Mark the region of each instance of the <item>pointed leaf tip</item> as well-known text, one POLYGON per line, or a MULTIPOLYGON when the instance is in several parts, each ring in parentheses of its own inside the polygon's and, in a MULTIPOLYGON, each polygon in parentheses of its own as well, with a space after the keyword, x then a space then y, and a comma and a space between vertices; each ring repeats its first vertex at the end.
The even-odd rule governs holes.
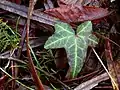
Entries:
POLYGON ((77 75, 81 70, 83 66, 84 62, 84 60, 86 56, 88 45, 93 44, 97 44, 96 37, 92 36, 92 25, 91 21, 87 21, 78 26, 77 31, 78 37, 76 37, 75 33, 71 26, 66 23, 62 23, 62 22, 56 24, 55 27, 55 33, 50 37, 48 39, 45 44, 44 48, 48 49, 52 48, 50 49, 57 48, 65 48, 69 60, 69 64, 71 68, 70 72, 72 77, 73 78, 77 76, 77 75))

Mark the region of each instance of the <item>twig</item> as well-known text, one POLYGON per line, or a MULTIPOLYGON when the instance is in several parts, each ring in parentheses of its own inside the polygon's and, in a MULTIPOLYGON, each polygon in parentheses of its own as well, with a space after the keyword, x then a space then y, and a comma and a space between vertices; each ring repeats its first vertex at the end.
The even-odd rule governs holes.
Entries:
MULTIPOLYGON (((11 62, 11 73, 13 78, 17 78, 18 72, 18 68, 12 67, 13 66, 17 65, 17 63, 13 61, 9 61, 11 62)), ((11 83, 11 86, 12 90, 15 90, 16 88, 16 83, 14 79, 13 79, 11 83)), ((14 56, 15 54, 15 50, 17 49, 13 49, 10 55, 10 57, 14 56)))
MULTIPOLYGON (((93 47, 91 47, 96 56, 103 67, 107 73, 114 85, 116 85, 116 84, 114 80, 110 74, 105 66, 102 61, 93 47)), ((117 87, 118 86, 116 86, 116 87, 117 87)))
POLYGON ((17 80, 9 74, 3 69, 0 67, 0 70, 6 74, 8 76, 13 79, 18 83, 24 87, 30 90, 35 90, 23 84, 17 80))
MULTIPOLYGON (((27 7, 20 5, 18 5, 14 3, 12 3, 8 1, 4 0, 0 0, 0 8, 7 11, 17 14, 23 17, 27 18, 27 13, 28 11, 27 12, 28 8, 27 7)), ((41 12, 37 13, 38 12, 33 12, 32 18, 30 19, 43 23, 48 24, 53 26, 56 22, 56 19, 46 14, 41 12)))
POLYGON ((21 60, 17 59, 18 58, 8 57, 0 56, 0 60, 3 60, 1 59, 6 60, 10 60, 18 62, 25 64, 27 64, 27 63, 21 60))
POLYGON ((95 71, 91 73, 77 78, 68 80, 63 81, 64 83, 77 81, 85 78, 90 76, 94 74, 96 74, 100 71, 96 70, 98 71, 95 71))
POLYGON ((30 21, 31 17, 33 12, 34 6, 37 0, 30 0, 29 2, 28 15, 26 26, 26 45, 27 51, 27 55, 29 62, 28 64, 29 66, 30 71, 32 75, 34 81, 37 87, 37 90, 44 90, 44 88, 40 79, 37 74, 37 72, 34 65, 33 60, 32 60, 29 46, 29 35, 30 21))
POLYGON ((74 90, 89 90, 98 85, 99 82, 104 81, 108 79, 109 79, 108 75, 109 74, 106 73, 102 74, 94 78, 83 83, 76 87, 74 90))
POLYGON ((21 38, 19 43, 19 47, 17 49, 17 56, 15 57, 20 58, 21 56, 22 50, 24 45, 26 34, 26 25, 24 25, 24 27, 21 38))
POLYGON ((114 44, 120 48, 120 45, 115 42, 107 37, 104 36, 99 34, 99 33, 94 32, 93 34, 104 39, 107 39, 114 44))
POLYGON ((68 90, 72 90, 72 88, 71 88, 58 79, 52 75, 45 71, 37 67, 35 68, 40 71, 46 75, 47 76, 52 78, 62 85, 68 90))
POLYGON ((55 80, 62 85, 68 90, 72 90, 70 87, 65 84, 55 77, 47 72, 41 69, 41 67, 35 55, 35 54, 29 44, 30 51, 31 49, 31 54, 32 54, 34 59, 35 59, 36 64, 37 63, 36 69, 45 74, 46 76, 51 77, 55 80))
MULTIPOLYGON (((30 40, 30 43, 29 43, 31 47, 31 48, 35 48, 35 47, 42 46, 45 42, 47 40, 48 36, 41 36, 41 37, 35 39, 32 39, 30 40)), ((7 51, 1 54, 0 54, 0 56, 5 56, 5 57, 9 57, 9 53, 10 53, 10 51, 7 51)), ((25 42, 22 51, 26 51, 26 43, 25 42)), ((21 49, 22 47, 20 47, 21 49)), ((20 46, 22 46, 20 45, 20 46)), ((20 53, 20 52, 19 53, 20 53)))

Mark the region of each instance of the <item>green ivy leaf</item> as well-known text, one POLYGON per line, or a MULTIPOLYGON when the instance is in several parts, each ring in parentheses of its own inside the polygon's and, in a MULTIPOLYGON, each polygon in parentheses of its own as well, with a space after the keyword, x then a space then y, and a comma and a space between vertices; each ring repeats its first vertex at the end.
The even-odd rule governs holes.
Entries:
POLYGON ((81 70, 83 66, 84 62, 84 60, 86 56, 88 45, 93 45, 97 44, 97 39, 96 37, 92 35, 92 25, 91 21, 86 21, 88 22, 85 22, 78 26, 76 33, 77 31, 76 35, 75 32, 72 28, 71 26, 66 23, 59 22, 56 24, 55 25, 55 33, 50 37, 48 39, 45 44, 44 48, 46 49, 61 48, 65 48, 69 60, 69 64, 71 68, 71 74, 72 78, 76 77, 77 75, 81 70))

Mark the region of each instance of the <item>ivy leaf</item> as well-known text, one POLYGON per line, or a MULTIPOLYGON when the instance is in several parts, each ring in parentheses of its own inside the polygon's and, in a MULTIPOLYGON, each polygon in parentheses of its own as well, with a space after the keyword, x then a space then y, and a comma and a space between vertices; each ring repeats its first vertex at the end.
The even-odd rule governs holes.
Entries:
POLYGON ((72 41, 70 39, 75 36, 75 33, 70 26, 66 23, 58 22, 59 23, 55 24, 55 33, 50 37, 49 38, 46 43, 44 47, 45 48, 47 49, 52 48, 50 49, 59 48, 63 48, 65 45, 66 41, 70 41, 68 40, 72 41))
POLYGON ((88 39, 89 39, 88 42, 89 46, 96 46, 94 45, 98 44, 98 38, 94 35, 91 34, 88 39))
POLYGON ((86 22, 82 24, 79 26, 78 27, 76 33, 77 31, 76 35, 75 32, 72 28, 71 26, 66 23, 59 22, 56 24, 55 25, 55 33, 50 37, 48 39, 45 44, 44 48, 46 49, 61 48, 65 48, 66 52, 67 52, 67 56, 69 60, 69 64, 71 68, 70 73, 71 71, 71 77, 73 78, 77 76, 77 75, 81 70, 83 66, 85 57, 86 57, 87 49, 88 45, 91 45, 92 43, 96 44, 97 42, 95 37, 90 35, 92 35, 92 25, 91 21, 86 21, 86 22))

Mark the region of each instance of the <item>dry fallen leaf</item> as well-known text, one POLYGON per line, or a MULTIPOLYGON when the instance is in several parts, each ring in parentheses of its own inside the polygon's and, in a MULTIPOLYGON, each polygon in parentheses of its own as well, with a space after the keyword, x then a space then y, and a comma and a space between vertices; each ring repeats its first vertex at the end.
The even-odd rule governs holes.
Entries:
POLYGON ((5 79, 6 81, 7 77, 5 74, 4 76, 0 77, 0 90, 4 90, 5 89, 4 85, 5 83, 5 79))
POLYGON ((109 40, 106 39, 106 43, 105 43, 105 55, 106 55, 106 59, 107 59, 107 66, 108 66, 108 70, 109 70, 110 75, 112 76, 112 78, 114 80, 114 82, 111 79, 112 85, 114 90, 119 90, 120 87, 120 60, 113 60, 113 58, 112 58, 111 46, 109 40), (114 83, 114 82, 116 82, 114 83))
POLYGON ((55 57, 55 63, 57 68, 62 69, 67 67, 68 59, 67 58, 67 54, 64 48, 60 48, 56 50, 55 57))
POLYGON ((51 9, 49 9, 44 12, 50 15, 60 19, 61 20, 69 23, 72 22, 76 23, 77 22, 81 22, 90 20, 94 20, 102 18, 108 15, 109 15, 109 11, 107 9, 95 7, 84 6, 72 5, 63 5, 57 8, 51 9))

